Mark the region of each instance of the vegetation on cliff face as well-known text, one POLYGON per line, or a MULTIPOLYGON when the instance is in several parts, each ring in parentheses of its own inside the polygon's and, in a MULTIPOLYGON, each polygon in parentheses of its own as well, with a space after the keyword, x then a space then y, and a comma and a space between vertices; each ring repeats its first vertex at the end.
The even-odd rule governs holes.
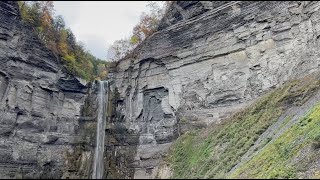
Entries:
POLYGON ((135 25, 132 31, 132 33, 129 37, 119 40, 115 41, 109 48, 108 51, 108 55, 111 60, 115 62, 123 58, 128 55, 140 44, 148 37, 155 33, 161 20, 164 16, 168 10, 169 7, 172 1, 164 1, 164 3, 163 7, 161 7, 155 2, 151 2, 146 6, 148 7, 150 12, 146 13, 147 12, 143 12, 140 16, 140 20, 137 25, 135 25))
MULTIPOLYGON (((316 106, 312 112, 295 125, 285 132, 278 138, 273 141, 267 139, 263 146, 255 151, 261 151, 248 162, 239 167, 234 173, 230 175, 230 170, 241 161, 241 157, 254 145, 259 136, 267 130, 267 128, 274 124, 285 111, 294 105, 300 106, 309 99, 320 86, 320 80, 311 76, 288 83, 281 88, 276 89, 262 97, 254 104, 242 111, 236 114, 229 120, 223 124, 215 125, 209 128, 202 130, 195 130, 182 135, 171 148, 167 160, 171 165, 173 173, 172 178, 236 178, 240 177, 251 178, 289 178, 297 176, 298 170, 296 166, 289 164, 293 159, 297 157, 299 150, 313 143, 313 147, 319 147, 320 126, 320 105, 316 106)), ((301 165, 300 169, 307 166, 301 165)))
MULTIPOLYGON (((229 177, 234 178, 242 177, 240 178, 298 178, 299 171, 304 171, 308 166, 309 164, 313 164, 319 158, 320 152, 319 142, 320 138, 320 104, 311 110, 309 114, 299 120, 300 121, 285 132, 281 136, 271 143, 266 146, 259 154, 255 156, 248 162, 243 165, 234 173, 229 177), (310 148, 309 152, 305 153, 301 150, 310 148), (300 155, 302 159, 298 160, 300 155), (298 159, 293 161, 296 157, 298 159), (307 160, 307 162, 303 161, 307 160)), ((311 174, 310 178, 319 178, 320 170, 317 171, 311 174)))
POLYGON ((78 76, 87 80, 99 79, 100 78, 105 78, 107 74, 107 68, 108 62, 96 58, 87 51, 85 49, 81 43, 77 42, 75 37, 71 30, 65 27, 64 19, 60 16, 53 16, 54 8, 52 1, 19 1, 20 15, 21 13, 22 20, 33 27, 34 32, 35 32, 45 45, 57 55, 61 57, 63 63, 71 74, 78 76))

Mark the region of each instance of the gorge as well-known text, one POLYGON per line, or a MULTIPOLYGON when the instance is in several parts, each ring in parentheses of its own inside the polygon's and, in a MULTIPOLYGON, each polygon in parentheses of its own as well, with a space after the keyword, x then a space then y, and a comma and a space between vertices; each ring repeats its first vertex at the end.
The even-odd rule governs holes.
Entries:
POLYGON ((110 68, 106 83, 102 81, 87 82, 68 73, 57 56, 45 47, 41 41, 30 31, 28 25, 21 21, 17 2, 13 1, 0 2, 0 171, 3 178, 220 178, 234 177, 287 178, 293 177, 319 178, 320 163, 318 142, 320 137, 318 109, 319 95, 319 67, 320 3, 308 1, 276 1, 272 2, 258 1, 179 1, 173 2, 155 33, 149 37, 130 54, 110 68), (273 168, 274 159, 268 157, 268 152, 276 154, 278 150, 284 153, 283 157, 289 165, 293 164, 291 169, 277 167, 273 168), (266 164, 267 175, 253 170, 266 164), (293 142, 289 149, 285 149, 285 142, 293 142), (294 134, 290 135, 291 128, 300 133, 294 134), (267 162, 259 166, 260 161, 267 162))

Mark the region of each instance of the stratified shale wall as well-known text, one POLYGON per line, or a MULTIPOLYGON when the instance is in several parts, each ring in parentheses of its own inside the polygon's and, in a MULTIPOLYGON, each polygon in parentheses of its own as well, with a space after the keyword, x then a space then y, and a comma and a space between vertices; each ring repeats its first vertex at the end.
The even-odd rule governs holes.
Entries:
POLYGON ((159 164, 164 157, 172 142, 182 133, 191 128, 204 127, 213 123, 219 123, 228 117, 233 113, 246 106, 259 96, 291 79, 297 78, 319 70, 319 55, 320 19, 319 2, 268 2, 224 1, 218 2, 186 1, 181 1, 173 3, 159 27, 159 31, 154 34, 138 47, 132 55, 119 62, 114 71, 112 88, 118 95, 113 101, 116 111, 110 121, 107 133, 114 140, 107 143, 108 155, 114 159, 110 164, 109 177, 120 175, 124 177, 145 178, 156 177, 159 164))
MULTIPOLYGON (((122 60, 110 71, 109 78, 110 83, 105 143, 105 178, 154 178, 158 176, 158 170, 169 148, 176 138, 188 130, 221 123, 237 111, 243 108, 265 93, 284 84, 288 80, 299 78, 319 70, 320 3, 307 1, 284 2, 244 1, 177 1, 172 4, 160 25, 158 31, 139 45, 131 55, 122 60)), ((92 156, 95 145, 97 105, 97 89, 95 82, 86 83, 66 72, 59 59, 41 43, 30 27, 21 21, 17 1, 0 2, 0 170, 1 178, 91 178, 92 156)))
POLYGON ((0 170, 1 178, 53 178, 86 177, 90 174, 92 153, 94 145, 95 127, 96 121, 86 121, 94 118, 94 111, 96 109, 95 93, 90 93, 95 90, 90 88, 80 80, 68 74, 61 65, 58 58, 51 51, 50 52, 33 32, 32 28, 22 22, 19 13, 17 1, 0 1, 0 8, 0 128, 0 170))

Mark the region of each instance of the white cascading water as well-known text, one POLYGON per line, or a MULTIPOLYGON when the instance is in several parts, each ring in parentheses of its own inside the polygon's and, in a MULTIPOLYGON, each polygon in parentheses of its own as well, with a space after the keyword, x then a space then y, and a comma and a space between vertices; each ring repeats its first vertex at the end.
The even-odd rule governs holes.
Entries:
POLYGON ((108 88, 108 81, 99 81, 99 85, 100 87, 98 96, 99 100, 98 119, 97 126, 96 145, 94 158, 93 169, 92 179, 102 179, 104 171, 104 165, 103 161, 104 149, 105 134, 106 118, 107 103, 105 102, 108 102, 108 91, 106 93, 105 88, 105 82, 106 84, 107 90, 108 88))

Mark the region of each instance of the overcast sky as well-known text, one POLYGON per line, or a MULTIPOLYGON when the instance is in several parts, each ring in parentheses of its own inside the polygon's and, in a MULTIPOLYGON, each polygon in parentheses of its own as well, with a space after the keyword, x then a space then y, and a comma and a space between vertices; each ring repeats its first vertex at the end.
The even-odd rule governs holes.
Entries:
POLYGON ((66 23, 67 27, 71 28, 78 41, 83 42, 86 48, 94 55, 99 58, 103 59, 107 59, 107 48, 115 41, 129 36, 133 28, 139 21, 141 13, 147 11, 146 4, 150 1, 77 1, 54 1, 55 15, 62 15, 66 23))

